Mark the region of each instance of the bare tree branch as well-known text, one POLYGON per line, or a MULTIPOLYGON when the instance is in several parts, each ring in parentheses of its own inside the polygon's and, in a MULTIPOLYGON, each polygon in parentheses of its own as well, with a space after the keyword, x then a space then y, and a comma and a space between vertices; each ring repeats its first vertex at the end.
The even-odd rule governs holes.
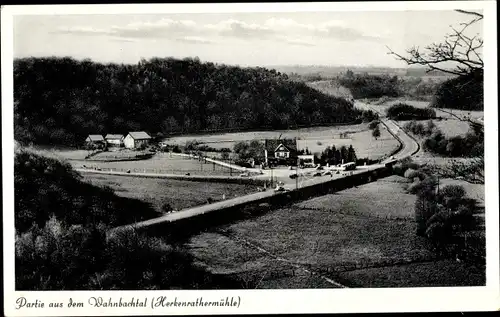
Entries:
POLYGON ((470 11, 468 11, 460 9, 457 9, 454 11, 465 14, 473 15, 478 16, 481 20, 483 17, 483 15, 479 13, 470 11))
POLYGON ((396 53, 388 47, 388 54, 393 56, 409 65, 420 65, 429 67, 428 72, 435 70, 454 75, 465 75, 478 70, 482 70, 484 66, 480 51, 483 45, 483 40, 476 35, 472 36, 465 34, 466 30, 472 25, 483 19, 483 15, 479 13, 462 10, 455 10, 458 12, 475 16, 475 18, 468 22, 460 23, 460 28, 451 27, 452 33, 446 34, 443 42, 430 44, 422 50, 418 47, 413 47, 406 51, 407 56, 396 53), (442 66, 442 63, 455 63, 455 69, 450 69, 442 66))

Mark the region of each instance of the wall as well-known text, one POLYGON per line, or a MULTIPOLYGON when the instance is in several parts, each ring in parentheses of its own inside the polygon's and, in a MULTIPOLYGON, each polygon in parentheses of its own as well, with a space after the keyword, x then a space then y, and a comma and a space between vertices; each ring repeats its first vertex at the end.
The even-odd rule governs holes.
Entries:
POLYGON ((126 148, 133 148, 135 147, 135 143, 133 138, 129 135, 127 135, 124 139, 124 144, 126 148))

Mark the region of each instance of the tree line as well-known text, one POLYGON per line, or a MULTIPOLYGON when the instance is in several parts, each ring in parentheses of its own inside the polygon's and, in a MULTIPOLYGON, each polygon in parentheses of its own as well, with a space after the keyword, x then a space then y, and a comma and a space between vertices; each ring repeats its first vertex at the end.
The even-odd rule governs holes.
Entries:
POLYGON ((245 130, 269 127, 284 129, 301 125, 347 123, 357 120, 361 113, 353 107, 352 103, 341 98, 326 95, 301 83, 289 79, 287 75, 261 67, 245 68, 201 62, 197 59, 152 58, 133 65, 96 63, 90 60, 77 60, 70 58, 23 58, 14 60, 15 137, 20 143, 80 145, 88 134, 125 133, 131 131, 144 130, 154 134, 184 133, 208 130, 240 129, 245 130))
POLYGON ((469 131, 463 136, 458 136, 448 137, 430 120, 424 125, 415 121, 411 121, 404 125, 404 129, 424 138, 423 143, 424 150, 443 156, 452 157, 480 157, 484 155, 484 134, 483 127, 478 124, 470 123, 469 131))

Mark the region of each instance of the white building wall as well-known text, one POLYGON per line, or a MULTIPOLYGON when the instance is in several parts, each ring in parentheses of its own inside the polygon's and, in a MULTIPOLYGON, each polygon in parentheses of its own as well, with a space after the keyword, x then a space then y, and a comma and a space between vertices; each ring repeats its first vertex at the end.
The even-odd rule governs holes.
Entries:
POLYGON ((127 148, 134 148, 135 146, 135 141, 130 135, 129 133, 124 139, 124 146, 127 148))
POLYGON ((119 146, 122 144, 122 140, 114 139, 111 139, 107 140, 107 143, 112 145, 119 146))

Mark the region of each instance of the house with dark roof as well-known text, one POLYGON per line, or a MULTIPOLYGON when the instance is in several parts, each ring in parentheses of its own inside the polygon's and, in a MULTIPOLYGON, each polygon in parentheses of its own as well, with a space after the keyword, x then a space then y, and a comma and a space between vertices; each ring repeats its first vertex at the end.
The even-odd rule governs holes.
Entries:
POLYGON ((266 139, 265 142, 265 161, 267 165, 294 165, 296 164, 298 152, 297 147, 297 139, 266 139))
POLYGON ((102 135, 88 135, 88 136, 85 140, 85 142, 90 143, 104 143, 105 141, 102 135))
POLYGON ((124 145, 124 136, 120 134, 107 134, 105 137, 106 142, 109 147, 120 147, 124 145))
POLYGON ((139 148, 144 147, 148 145, 151 139, 151 136, 147 133, 143 131, 139 131, 137 132, 129 132, 123 141, 126 148, 139 148))
POLYGON ((86 147, 87 146, 89 146, 93 148, 105 148, 106 146, 106 142, 103 136, 101 135, 88 135, 88 136, 85 140, 86 147))

